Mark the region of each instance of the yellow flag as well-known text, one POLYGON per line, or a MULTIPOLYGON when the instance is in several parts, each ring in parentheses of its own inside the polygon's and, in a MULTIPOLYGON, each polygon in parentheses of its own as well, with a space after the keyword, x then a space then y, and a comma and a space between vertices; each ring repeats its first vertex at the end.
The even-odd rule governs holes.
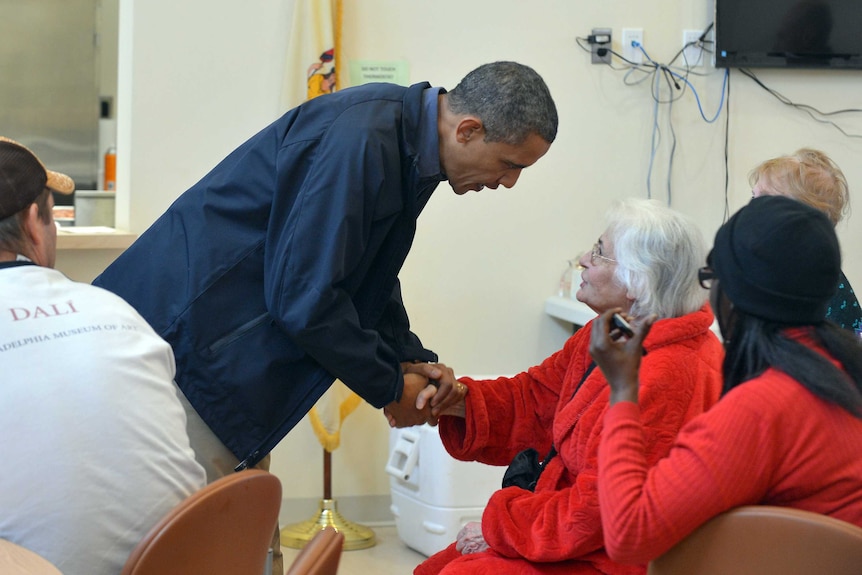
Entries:
POLYGON ((296 0, 282 90, 282 103, 285 109, 290 109, 313 97, 335 91, 339 87, 338 76, 338 68, 340 64, 340 38, 342 7, 341 0, 296 0))
POLYGON ((340 380, 336 380, 333 384, 318 401, 308 414, 314 431, 325 450, 331 452, 338 448, 340 443, 340 433, 342 422, 349 414, 355 410, 362 401, 360 397, 344 385, 340 380))
MULTIPOLYGON (((282 102, 284 109, 290 109, 311 98, 333 92, 339 87, 337 66, 340 62, 341 0, 296 0, 282 93, 282 102)), ((337 379, 310 411, 309 416, 313 428, 324 449, 331 452, 339 447, 342 421, 361 403, 362 399, 337 379)))

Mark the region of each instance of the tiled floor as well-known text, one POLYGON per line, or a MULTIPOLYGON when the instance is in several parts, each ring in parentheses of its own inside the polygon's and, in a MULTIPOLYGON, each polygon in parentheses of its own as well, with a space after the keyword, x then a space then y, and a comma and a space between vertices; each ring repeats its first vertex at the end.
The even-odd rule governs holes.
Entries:
MULTIPOLYGON (((410 575, 415 567, 424 560, 425 556, 407 547, 399 538, 395 526, 373 526, 378 543, 373 547, 367 549, 347 551, 342 553, 338 571, 339 575, 363 575, 367 574, 384 575, 410 575)), ((283 547, 284 562, 285 566, 289 566, 299 550, 283 547)))

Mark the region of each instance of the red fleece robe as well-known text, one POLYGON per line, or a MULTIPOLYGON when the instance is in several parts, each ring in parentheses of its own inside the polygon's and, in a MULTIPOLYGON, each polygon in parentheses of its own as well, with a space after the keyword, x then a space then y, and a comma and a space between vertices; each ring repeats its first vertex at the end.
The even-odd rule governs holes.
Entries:
MULTIPOLYGON (((588 351, 592 321, 568 340, 563 348, 541 364, 515 377, 484 381, 460 379, 470 387, 466 400, 466 418, 442 417, 439 432, 447 451, 458 460, 475 460, 494 465, 508 465, 519 451, 533 447, 544 457, 553 443, 559 453, 548 463, 533 493, 514 486, 493 493, 482 516, 482 532, 490 550, 462 556, 452 545, 416 567, 415 575, 565 573, 645 573, 645 566, 625 566, 611 562, 604 549, 597 492, 597 457, 604 416, 609 404, 609 387, 600 369, 594 369, 574 394, 592 360, 588 351)), ((713 405, 720 395, 723 348, 709 328, 714 318, 707 305, 698 311, 679 318, 656 321, 644 345, 648 352, 641 364, 639 397, 649 464, 653 464, 667 454, 681 425, 713 405)))

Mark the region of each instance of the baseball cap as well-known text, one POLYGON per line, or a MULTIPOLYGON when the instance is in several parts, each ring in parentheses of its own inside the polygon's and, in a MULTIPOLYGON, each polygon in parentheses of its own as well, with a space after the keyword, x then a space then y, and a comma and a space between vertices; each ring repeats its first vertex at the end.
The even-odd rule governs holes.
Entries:
POLYGON ((71 194, 75 188, 74 181, 67 175, 46 169, 39 159, 26 146, 0 135, 0 221, 23 210, 33 203, 46 188, 62 194, 71 194))

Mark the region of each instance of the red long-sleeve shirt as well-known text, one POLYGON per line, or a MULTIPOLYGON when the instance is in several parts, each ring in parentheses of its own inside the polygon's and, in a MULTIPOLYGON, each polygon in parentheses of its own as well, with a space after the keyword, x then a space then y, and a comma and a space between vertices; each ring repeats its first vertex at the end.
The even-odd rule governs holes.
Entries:
POLYGON ((640 407, 632 402, 619 402, 605 414, 605 433, 599 452, 599 497, 607 553, 619 562, 642 563, 657 558, 711 517, 737 506, 755 504, 786 506, 825 514, 862 527, 862 421, 841 408, 821 400, 781 371, 771 370, 731 390, 715 406, 684 427, 669 455, 652 468, 645 457, 640 407))

